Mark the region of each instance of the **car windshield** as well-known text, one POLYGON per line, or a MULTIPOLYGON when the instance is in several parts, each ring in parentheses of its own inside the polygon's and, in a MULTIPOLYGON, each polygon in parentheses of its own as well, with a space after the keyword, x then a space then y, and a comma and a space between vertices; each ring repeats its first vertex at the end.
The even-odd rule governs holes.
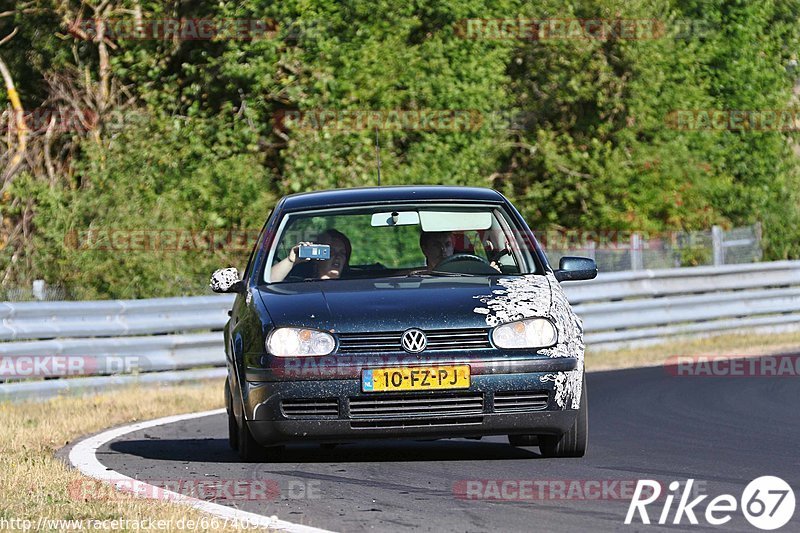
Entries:
POLYGON ((272 282, 412 276, 464 276, 517 275, 536 271, 535 263, 526 245, 519 237, 522 233, 499 206, 383 206, 341 210, 321 210, 288 214, 282 220, 264 272, 264 282, 272 282))

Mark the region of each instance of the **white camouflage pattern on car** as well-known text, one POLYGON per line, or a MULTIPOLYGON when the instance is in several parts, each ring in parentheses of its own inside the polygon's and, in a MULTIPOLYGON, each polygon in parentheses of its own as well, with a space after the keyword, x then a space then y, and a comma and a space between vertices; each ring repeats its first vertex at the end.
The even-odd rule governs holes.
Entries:
POLYGON ((555 385, 555 401, 562 409, 569 408, 578 410, 582 393, 585 345, 583 341, 583 326, 581 318, 574 313, 561 286, 551 272, 546 275, 552 288, 552 301, 550 313, 550 318, 554 321, 558 334, 558 343, 552 347, 538 351, 551 357, 577 357, 577 366, 573 371, 552 373, 541 377, 542 382, 553 381, 555 385))
POLYGON ((547 316, 550 305, 550 292, 548 280, 544 276, 534 275, 529 275, 516 278, 500 278, 497 283, 505 289, 492 290, 492 295, 484 296, 476 296, 486 307, 474 307, 474 312, 485 315, 487 325, 493 327, 505 323, 526 318, 547 316))
POLYGON ((585 347, 583 340, 583 328, 582 321, 573 311, 562 288, 552 272, 545 275, 529 275, 516 278, 500 278, 497 283, 505 289, 492 290, 492 295, 476 297, 487 307, 474 307, 474 312, 485 315, 487 325, 491 327, 525 318, 548 317, 554 322, 558 335, 558 341, 555 346, 538 350, 539 353, 553 357, 577 357, 577 366, 573 371, 549 373, 540 377, 540 382, 554 382, 554 401, 563 409, 579 409, 582 391, 585 347))
POLYGON ((235 283, 239 281, 238 269, 230 267, 232 268, 217 269, 212 275, 210 285, 213 292, 224 292, 230 289, 235 283))

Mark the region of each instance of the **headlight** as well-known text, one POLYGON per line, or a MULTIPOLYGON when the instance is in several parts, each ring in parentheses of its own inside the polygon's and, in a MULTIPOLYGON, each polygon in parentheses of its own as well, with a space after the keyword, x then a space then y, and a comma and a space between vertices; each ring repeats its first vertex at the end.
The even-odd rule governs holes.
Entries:
POLYGON ((492 336, 495 345, 499 348, 513 349, 518 348, 542 348, 554 345, 557 341, 557 333, 555 327, 549 320, 541 318, 534 318, 509 323, 498 326, 494 330, 492 336))
POLYGON ((266 341, 266 349, 271 354, 280 357, 309 356, 323 356, 332 352, 336 346, 333 336, 325 332, 312 329, 283 327, 273 330, 266 341))

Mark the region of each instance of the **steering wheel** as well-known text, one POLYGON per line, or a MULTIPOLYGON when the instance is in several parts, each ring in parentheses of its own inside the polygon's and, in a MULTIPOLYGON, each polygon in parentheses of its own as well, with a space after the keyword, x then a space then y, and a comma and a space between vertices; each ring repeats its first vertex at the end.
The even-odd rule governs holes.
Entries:
POLYGON ((443 270, 442 267, 445 267, 453 263, 462 262, 479 263, 486 266, 492 273, 497 271, 491 267, 489 261, 477 255, 469 253, 456 253, 444 259, 431 270, 440 270, 446 272, 449 270, 443 270))

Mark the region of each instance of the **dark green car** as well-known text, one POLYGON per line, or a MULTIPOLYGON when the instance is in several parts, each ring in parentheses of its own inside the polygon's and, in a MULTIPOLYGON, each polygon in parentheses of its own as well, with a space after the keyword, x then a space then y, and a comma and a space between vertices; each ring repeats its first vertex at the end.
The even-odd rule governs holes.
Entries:
POLYGON ((505 434, 513 445, 538 445, 545 456, 583 456, 587 443, 587 398, 584 378, 582 324, 570 306, 558 282, 593 278, 597 271, 592 259, 564 257, 555 272, 517 210, 499 193, 486 188, 436 187, 387 187, 325 191, 283 197, 264 226, 242 276, 232 268, 215 271, 211 284, 214 291, 238 293, 224 332, 228 371, 225 390, 231 444, 246 461, 266 459, 287 443, 307 441, 335 443, 359 439, 476 437, 505 434))

